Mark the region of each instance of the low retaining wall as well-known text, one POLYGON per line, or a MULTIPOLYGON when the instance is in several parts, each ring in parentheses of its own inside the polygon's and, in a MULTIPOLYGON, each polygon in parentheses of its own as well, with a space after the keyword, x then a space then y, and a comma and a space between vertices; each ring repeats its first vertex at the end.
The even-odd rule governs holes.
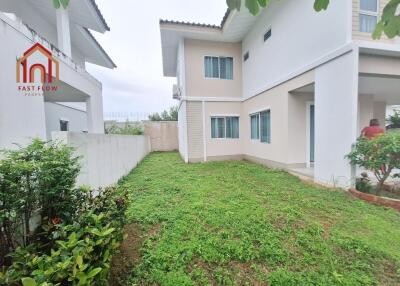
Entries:
POLYGON ((179 149, 178 128, 178 121, 144 121, 144 131, 145 135, 149 136, 151 144, 151 151, 160 151, 164 152, 171 151, 175 151, 179 149))
POLYGON ((76 181, 78 186, 87 185, 95 189, 97 188, 111 186, 137 166, 138 163, 151 151, 150 146, 150 142, 148 136, 102 135, 104 134, 91 134, 68 132, 52 132, 52 140, 58 140, 70 146, 76 148, 76 154, 82 157, 81 161, 82 167, 81 173, 76 181))
POLYGON ((400 200, 393 199, 382 197, 380 197, 370 194, 363 193, 355 189, 350 189, 349 192, 354 196, 362 200, 375 204, 380 205, 398 210, 399 212, 400 210, 400 200))

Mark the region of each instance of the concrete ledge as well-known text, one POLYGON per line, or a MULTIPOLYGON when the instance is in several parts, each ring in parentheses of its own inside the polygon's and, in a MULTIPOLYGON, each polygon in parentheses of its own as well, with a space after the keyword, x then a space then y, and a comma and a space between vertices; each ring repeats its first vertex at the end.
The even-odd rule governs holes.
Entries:
POLYGON ((370 203, 383 206, 394 209, 398 211, 400 211, 400 200, 393 199, 384 197, 380 197, 370 194, 363 193, 355 189, 349 189, 350 194, 355 197, 370 203))

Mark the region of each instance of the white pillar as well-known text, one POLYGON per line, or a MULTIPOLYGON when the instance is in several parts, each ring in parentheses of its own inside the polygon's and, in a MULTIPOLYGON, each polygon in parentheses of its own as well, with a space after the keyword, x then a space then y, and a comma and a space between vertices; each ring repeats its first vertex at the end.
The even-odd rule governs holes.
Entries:
POLYGON ((356 140, 358 136, 358 61, 359 63, 358 49, 355 50, 323 65, 316 70, 315 85, 315 181, 321 183, 341 187, 349 187, 354 184, 354 180, 351 166, 345 156, 350 153, 353 144, 356 140))
POLYGON ((56 9, 57 26, 58 44, 58 48, 64 53, 68 56, 70 57, 72 56, 71 47, 71 42, 70 25, 68 9, 69 8, 65 9, 62 7, 58 8, 60 9, 56 9))
POLYGON ((87 99, 86 104, 87 109, 88 131, 90 133, 104 134, 104 126, 103 107, 102 98, 101 94, 98 96, 92 96, 87 99))

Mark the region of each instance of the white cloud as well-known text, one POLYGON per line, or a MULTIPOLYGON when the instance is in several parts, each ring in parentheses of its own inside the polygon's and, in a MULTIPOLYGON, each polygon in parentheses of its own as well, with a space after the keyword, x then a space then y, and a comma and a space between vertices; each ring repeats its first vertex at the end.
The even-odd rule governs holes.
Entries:
POLYGON ((103 35, 95 33, 96 37, 119 68, 111 70, 93 65, 88 65, 88 70, 103 83, 104 112, 144 112, 148 113, 162 110, 178 103, 172 99, 172 86, 176 79, 163 77, 162 70, 162 58, 159 25, 159 19, 166 19, 215 24, 219 24, 226 10, 225 0, 156 0, 150 1, 128 0, 96 0, 98 5, 112 30, 103 35))

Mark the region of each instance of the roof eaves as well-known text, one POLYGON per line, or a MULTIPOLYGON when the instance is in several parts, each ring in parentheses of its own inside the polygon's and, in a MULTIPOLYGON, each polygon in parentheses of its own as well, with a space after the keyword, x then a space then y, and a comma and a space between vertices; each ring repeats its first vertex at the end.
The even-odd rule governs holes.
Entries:
POLYGON ((98 6, 95 1, 96 0, 90 0, 90 1, 92 5, 99 17, 104 26, 107 31, 110 31, 110 28, 107 23, 98 6))
POLYGON ((160 19, 160 25, 165 24, 180 25, 194 27, 208 28, 221 30, 223 29, 230 14, 231 10, 228 8, 222 20, 220 25, 214 25, 202 23, 198 23, 181 21, 177 21, 160 19))
POLYGON ((118 67, 116 65, 104 49, 96 39, 92 33, 86 28, 83 28, 87 33, 93 40, 95 43, 100 49, 105 56, 112 64, 114 68, 118 67))

